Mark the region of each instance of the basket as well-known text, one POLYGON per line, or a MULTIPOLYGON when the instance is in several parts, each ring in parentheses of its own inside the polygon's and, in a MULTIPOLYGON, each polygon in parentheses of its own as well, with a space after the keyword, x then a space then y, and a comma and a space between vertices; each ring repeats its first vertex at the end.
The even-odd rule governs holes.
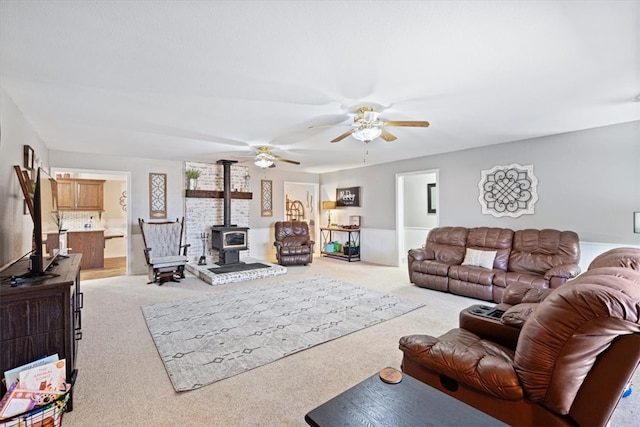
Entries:
POLYGON ((343 249, 344 255, 351 255, 351 256, 355 255, 359 255, 359 246, 349 246, 345 245, 343 249))
POLYGON ((65 412, 67 403, 70 397, 70 393, 66 393, 58 399, 46 405, 36 408, 24 413, 16 415, 7 419, 0 420, 0 427, 58 427, 62 425, 63 412, 65 412))

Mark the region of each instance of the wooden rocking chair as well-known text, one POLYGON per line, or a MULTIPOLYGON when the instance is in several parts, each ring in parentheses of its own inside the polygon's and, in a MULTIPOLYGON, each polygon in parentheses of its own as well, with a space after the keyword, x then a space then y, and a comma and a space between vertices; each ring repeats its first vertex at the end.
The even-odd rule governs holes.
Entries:
POLYGON ((184 278, 184 269, 188 260, 187 255, 187 248, 191 245, 182 245, 182 239, 184 224, 184 218, 181 220, 162 222, 146 222, 140 218, 138 220, 143 237, 145 258, 149 269, 149 283, 157 283, 161 286, 164 282, 171 281, 179 282, 180 278, 184 278))

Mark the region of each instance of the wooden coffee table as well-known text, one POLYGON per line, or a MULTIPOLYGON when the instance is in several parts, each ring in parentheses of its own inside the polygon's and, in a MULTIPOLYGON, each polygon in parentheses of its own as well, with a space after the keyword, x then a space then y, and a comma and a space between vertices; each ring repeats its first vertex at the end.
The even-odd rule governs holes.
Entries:
POLYGON ((508 425, 482 412, 403 373, 401 382, 397 384, 389 384, 382 381, 377 373, 367 379, 311 411, 305 416, 305 420, 309 425, 317 427, 358 426, 456 426, 466 425, 476 427, 487 426, 505 426, 508 425))

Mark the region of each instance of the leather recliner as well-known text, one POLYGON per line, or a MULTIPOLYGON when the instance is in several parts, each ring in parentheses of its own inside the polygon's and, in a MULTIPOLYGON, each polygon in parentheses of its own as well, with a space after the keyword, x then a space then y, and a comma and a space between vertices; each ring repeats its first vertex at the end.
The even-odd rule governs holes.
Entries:
POLYGON ((399 346, 403 353, 402 369, 407 374, 511 425, 606 425, 640 362, 640 272, 629 268, 603 267, 590 270, 571 282, 551 291, 525 321, 514 349, 483 338, 465 329, 454 329, 437 338, 425 335, 402 336, 399 346))
MULTIPOLYGON (((484 305, 473 305, 461 311, 459 317, 459 326, 474 333, 480 337, 494 341, 514 350, 523 324, 543 300, 551 293, 553 289, 543 288, 538 288, 534 286, 518 283, 514 283, 506 288, 500 303, 492 307, 488 307, 484 305), (490 315, 496 313, 496 318, 490 315)), ((640 249, 636 248, 621 247, 612 249, 600 254, 592 260, 587 271, 602 267, 620 267, 640 271, 640 249)), ((574 282, 570 280, 565 284, 569 285, 574 282)))
POLYGON ((276 257, 280 265, 306 265, 313 262, 314 241, 310 239, 308 223, 304 221, 279 221, 275 223, 275 240, 274 245, 276 248, 276 257))

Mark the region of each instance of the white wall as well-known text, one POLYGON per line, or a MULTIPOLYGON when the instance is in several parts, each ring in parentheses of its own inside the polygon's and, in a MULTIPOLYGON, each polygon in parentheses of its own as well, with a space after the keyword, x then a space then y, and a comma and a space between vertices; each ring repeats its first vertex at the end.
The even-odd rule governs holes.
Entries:
POLYGON ((0 140, 0 216, 1 220, 0 227, 0 267, 4 266, 29 252, 32 247, 33 222, 31 216, 23 213, 23 195, 13 165, 23 165, 23 145, 30 145, 36 154, 42 161, 43 166, 49 171, 49 151, 40 137, 13 101, 4 90, 0 90, 0 127, 1 131, 0 140))

